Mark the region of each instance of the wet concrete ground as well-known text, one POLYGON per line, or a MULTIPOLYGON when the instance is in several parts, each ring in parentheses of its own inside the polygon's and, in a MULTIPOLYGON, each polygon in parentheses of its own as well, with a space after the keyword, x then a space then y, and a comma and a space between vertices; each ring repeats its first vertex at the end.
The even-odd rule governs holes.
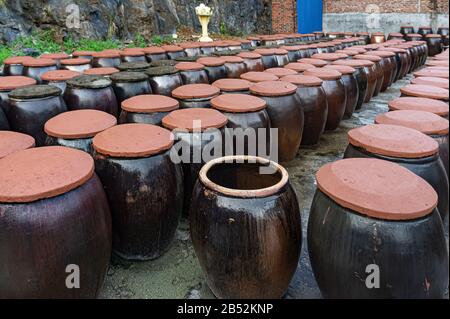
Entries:
MULTIPOLYGON (((126 262, 117 258, 113 258, 102 293, 100 298, 177 298, 190 298, 194 299, 205 298, 214 298, 205 281, 191 243, 188 224, 187 220, 183 220, 177 232, 177 237, 170 250, 163 256, 155 261, 136 263, 126 262)), ((319 146, 310 148, 304 148, 300 151, 295 160, 285 165, 289 172, 292 184, 296 191, 300 203, 302 219, 303 237, 301 258, 295 275, 285 297, 291 299, 302 299, 321 298, 320 292, 315 281, 311 268, 307 250, 306 237, 306 231, 311 203, 316 189, 315 176, 317 170, 325 164, 342 158, 345 149, 347 145, 347 132, 353 128, 373 123, 376 115, 388 111, 387 103, 391 100, 400 96, 399 89, 409 83, 410 76, 399 81, 385 92, 374 98, 370 103, 364 104, 362 110, 354 115, 351 119, 343 121, 340 128, 336 131, 324 135, 319 146)))

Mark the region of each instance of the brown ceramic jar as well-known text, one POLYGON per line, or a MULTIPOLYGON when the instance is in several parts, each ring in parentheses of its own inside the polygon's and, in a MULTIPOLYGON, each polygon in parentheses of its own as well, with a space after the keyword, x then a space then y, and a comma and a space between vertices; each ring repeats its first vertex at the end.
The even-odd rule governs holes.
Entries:
POLYGON ((346 94, 347 98, 345 111, 343 119, 347 119, 351 118, 356 109, 357 104, 359 97, 359 91, 358 82, 356 78, 356 74, 357 70, 349 66, 337 65, 328 65, 323 68, 334 69, 342 74, 342 81, 344 85, 346 90, 346 94))
POLYGON ((184 43, 180 43, 179 46, 183 48, 184 52, 185 52, 187 57, 194 57, 202 54, 201 51, 200 44, 198 43, 190 42, 186 42, 184 43))
POLYGON ((252 82, 246 80, 240 79, 222 79, 217 81, 212 84, 212 85, 218 88, 219 88, 222 93, 231 94, 250 94, 250 87, 252 84, 252 82))
POLYGON ((236 56, 224 56, 220 57, 225 61, 225 67, 227 71, 227 77, 230 78, 240 78, 241 75, 247 72, 247 70, 243 58, 236 56))
POLYGON ((433 29, 431 27, 427 26, 420 26, 418 30, 418 34, 420 34, 425 40, 426 35, 433 34, 433 29))
POLYGON ((112 86, 117 100, 118 106, 125 100, 132 97, 145 94, 151 94, 152 92, 150 84, 148 80, 148 76, 144 73, 138 72, 120 72, 112 75, 111 78, 112 82, 112 86))
POLYGON ((0 77, 0 107, 7 115, 9 108, 8 110, 9 93, 15 89, 34 85, 38 82, 35 79, 27 77, 21 76, 6 76, 4 77, 0 77))
POLYGON ((316 54, 312 56, 313 59, 317 59, 322 60, 330 64, 335 61, 348 58, 348 55, 343 53, 322 53, 320 54, 316 54))
POLYGON ((149 82, 151 86, 153 94, 169 96, 169 98, 172 94, 172 91, 179 87, 183 85, 182 79, 180 75, 178 70, 174 67, 170 66, 162 66, 158 67, 152 67, 146 70, 145 73, 149 78, 149 82))
POLYGON ((288 55, 288 51, 284 49, 278 48, 280 49, 274 49, 275 57, 277 62, 277 66, 279 67, 283 67, 290 62, 289 56, 288 55))
POLYGON ((28 135, 16 132, 8 131, 4 130, 0 130, 0 159, 17 152, 27 149, 35 147, 35 139, 28 135))
POLYGON ((441 35, 437 34, 427 34, 425 37, 429 51, 428 50, 428 55, 432 57, 436 55, 441 53, 443 49, 442 46, 442 39, 441 35))
POLYGON ((146 57, 147 62, 151 63, 151 62, 163 60, 167 59, 166 51, 160 47, 153 46, 155 47, 148 47, 143 49, 144 52, 146 57))
POLYGON ((277 58, 276 58, 274 49, 257 49, 253 51, 259 54, 262 56, 261 58, 265 69, 271 68, 279 66, 277 62, 277 58))
POLYGON ((280 78, 284 76, 291 75, 295 75, 299 73, 294 70, 289 68, 283 67, 284 68, 277 67, 279 68, 274 68, 266 69, 264 72, 270 73, 280 78))
POLYGON ((383 83, 381 87, 381 92, 386 91, 393 83, 395 79, 397 72, 397 66, 396 57, 395 53, 386 51, 372 51, 365 54, 366 55, 373 55, 381 57, 383 62, 379 61, 383 67, 384 75, 383 83))
POLYGON ((210 103, 211 99, 215 97, 220 94, 220 89, 212 85, 206 84, 187 84, 179 87, 172 91, 172 97, 176 98, 179 102, 182 109, 189 108, 212 108, 210 103))
POLYGON ((414 34, 415 32, 415 28, 412 26, 401 26, 400 33, 404 35, 405 37, 408 34, 414 34))
POLYGON ((177 58, 186 56, 186 54, 183 48, 179 46, 175 45, 165 45, 161 47, 164 51, 165 49, 166 54, 169 59, 174 60, 177 58))
POLYGON ((383 48, 383 51, 392 52, 396 54, 397 68, 397 73, 395 79, 395 81, 404 78, 407 74, 410 67, 411 62, 410 57, 405 49, 390 47, 386 47, 388 48, 383 48))
POLYGON ((146 56, 143 50, 144 49, 140 49, 136 48, 134 49, 130 49, 122 51, 120 54, 121 59, 122 63, 131 62, 146 62, 146 56))
POLYGON ((203 57, 198 59, 197 58, 197 63, 202 64, 207 75, 208 76, 209 84, 211 84, 218 80, 223 79, 228 77, 228 75, 227 70, 225 66, 225 62, 222 58, 216 57, 203 57))
POLYGON ((33 59, 32 57, 28 56, 14 56, 16 57, 11 57, 4 60, 4 64, 3 73, 6 76, 21 76, 23 73, 23 63, 24 61, 29 59, 33 59))
POLYGON ((62 92, 62 94, 64 94, 67 84, 66 82, 78 76, 83 75, 80 73, 75 71, 63 70, 55 70, 53 71, 49 71, 43 74, 42 75, 41 77, 43 84, 47 84, 60 88, 62 92))
POLYGON ((39 58, 37 59, 28 59, 23 62, 23 75, 27 77, 34 78, 38 84, 42 84, 42 80, 41 78, 42 74, 53 70, 57 70, 57 63, 55 60, 39 58))
POLYGON ((255 52, 242 52, 238 54, 238 57, 240 57, 245 60, 244 61, 244 62, 247 72, 259 72, 264 71, 264 67, 261 55, 255 52))
POLYGON ((99 52, 93 53, 93 59, 91 63, 94 68, 101 67, 112 67, 116 68, 117 66, 121 64, 121 59, 120 50, 119 52, 113 51, 101 51, 103 52, 99 52))
POLYGON ((72 59, 65 59, 60 61, 60 68, 64 70, 74 71, 76 72, 83 73, 84 71, 92 68, 91 64, 91 60, 82 58, 74 58, 72 59))
MULTIPOLYGON (((376 77, 376 82, 375 89, 373 93, 372 97, 374 97, 378 96, 381 91, 381 90, 384 80, 385 73, 383 67, 387 66, 382 62, 382 58, 378 56, 374 55, 370 55, 366 54, 367 55, 357 55, 352 58, 356 60, 370 61, 374 63, 373 69, 374 69, 376 77)), ((370 100, 369 101, 365 101, 365 102, 369 102, 370 100)))
MULTIPOLYGON (((214 43, 206 42, 201 42, 200 44, 201 54, 204 55, 210 55, 214 53, 215 52, 215 48, 213 44, 214 43)), ((251 44, 251 41, 250 42, 251 44)))
POLYGON ((199 63, 193 62, 180 62, 175 65, 175 67, 180 73, 181 78, 184 85, 191 84, 199 84, 201 83, 208 84, 209 82, 208 76, 205 70, 204 65, 199 63))

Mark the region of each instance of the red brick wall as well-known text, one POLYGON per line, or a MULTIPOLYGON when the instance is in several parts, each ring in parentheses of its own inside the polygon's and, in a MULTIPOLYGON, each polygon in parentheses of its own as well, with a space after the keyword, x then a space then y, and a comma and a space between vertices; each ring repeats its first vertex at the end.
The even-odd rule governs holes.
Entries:
POLYGON ((447 0, 388 0, 390 1, 382 0, 324 0, 324 13, 366 12, 367 5, 372 4, 377 5, 380 9, 380 13, 428 13, 432 12, 443 13, 448 13, 449 9, 449 5, 447 0))
POLYGON ((272 33, 292 33, 296 31, 297 27, 296 2, 296 0, 272 0, 272 33))

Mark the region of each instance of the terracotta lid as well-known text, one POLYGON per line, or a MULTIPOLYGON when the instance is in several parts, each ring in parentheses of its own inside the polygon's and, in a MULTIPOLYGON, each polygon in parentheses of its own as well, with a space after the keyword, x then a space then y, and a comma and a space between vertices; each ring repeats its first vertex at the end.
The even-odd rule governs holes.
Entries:
POLYGON ((433 188, 424 180, 407 169, 393 162, 375 159, 352 158, 338 161, 326 165, 319 170, 316 176, 318 188, 338 204, 359 213, 376 219, 393 220, 410 220, 420 218, 430 214, 437 207, 438 197, 433 188))
POLYGON ((83 73, 86 75, 93 75, 108 76, 118 72, 121 72, 117 69, 112 67, 101 67, 99 68, 92 68, 84 71, 83 73))
POLYGON ((344 75, 348 75, 353 74, 356 72, 356 69, 349 66, 341 65, 328 65, 323 68, 325 68, 332 69, 337 71, 344 75))
POLYGON ((358 54, 359 54, 359 52, 354 50, 350 50, 351 49, 347 50, 338 50, 334 53, 339 53, 346 54, 348 56, 354 56, 358 54))
POLYGON ((16 132, 8 131, 0 131, 0 160, 8 155, 15 153, 19 151, 31 148, 35 146, 35 142, 34 138, 28 135, 16 132))
POLYGON ((255 84, 250 87, 251 92, 256 95, 269 97, 274 96, 284 96, 293 94, 297 91, 297 86, 291 83, 282 81, 268 81, 264 82, 260 82, 255 84))
POLYGON ((380 62, 382 59, 382 57, 375 55, 365 54, 363 55, 357 55, 353 57, 353 59, 360 60, 367 60, 373 62, 380 62))
POLYGON ((250 87, 252 84, 252 82, 246 80, 240 79, 221 79, 216 81, 215 81, 212 85, 218 88, 223 92, 248 91, 250 87))
POLYGON ((430 112, 410 110, 400 110, 398 111, 394 111, 383 114, 378 115, 375 120, 375 123, 379 124, 383 124, 398 125, 408 127, 419 131, 425 134, 430 135, 447 135, 449 131, 449 122, 445 119, 438 115, 434 114, 430 112))
POLYGON ((91 55, 95 58, 120 58, 120 55, 121 51, 115 52, 117 51, 113 50, 111 51, 106 51, 96 52, 91 55))
POLYGON ((18 88, 14 90, 9 93, 9 97, 13 99, 25 100, 52 97, 61 95, 62 91, 57 87, 49 85, 34 85, 30 86, 18 88))
POLYGON ((266 56, 275 55, 275 53, 274 49, 257 49, 253 51, 263 56, 266 56))
POLYGON ((200 46, 200 44, 199 43, 191 42, 185 42, 183 43, 179 43, 178 45, 183 48, 185 49, 194 48, 199 48, 200 46))
POLYGON ((288 45, 280 47, 280 49, 283 49, 289 52, 292 51, 297 51, 301 49, 301 46, 297 45, 288 45))
POLYGON ((240 57, 236 56, 222 56, 221 59, 222 59, 227 63, 243 63, 244 61, 244 59, 240 57))
POLYGON ((394 57, 395 55, 395 53, 387 51, 372 51, 365 54, 368 55, 373 55, 378 56, 384 58, 394 57))
POLYGON ((216 97, 211 100, 211 104, 214 108, 224 112, 237 113, 243 113, 256 112, 261 110, 266 107, 266 103, 263 99, 253 96, 246 94, 223 94, 216 97))
POLYGON ((422 37, 422 35, 414 33, 410 33, 412 34, 407 34, 407 37, 422 37))
POLYGON ((311 57, 314 59, 318 59, 328 61, 334 61, 348 58, 348 56, 347 54, 339 53, 318 53, 320 54, 315 54, 311 57))
POLYGON ((323 84, 323 80, 315 76, 309 76, 297 74, 295 75, 288 75, 281 78, 280 81, 288 82, 295 85, 299 86, 312 87, 320 86, 323 84))
POLYGON ((161 47, 161 48, 167 52, 178 52, 183 51, 183 48, 179 46, 175 45, 165 45, 161 47))
POLYGON ((407 53, 407 51, 405 49, 392 47, 386 47, 388 48, 383 48, 383 51, 398 53, 407 53))
POLYGON ((166 96, 150 94, 148 95, 140 95, 129 98, 122 102, 121 106, 124 111, 135 113, 144 113, 165 112, 169 112, 175 110, 179 108, 179 102, 175 99, 166 96))
POLYGON ((66 81, 78 76, 83 75, 79 72, 68 70, 51 70, 53 71, 44 72, 46 73, 42 74, 41 79, 44 81, 48 81, 61 82, 66 81))
POLYGON ((81 58, 74 58, 72 59, 65 59, 60 61, 61 65, 81 65, 90 64, 90 60, 89 59, 81 58))
POLYGON ((275 75, 280 78, 284 76, 298 74, 295 70, 287 68, 281 68, 277 67, 279 68, 270 68, 265 70, 264 72, 267 72, 275 75))
POLYGON ((332 47, 335 45, 331 43, 319 43, 315 45, 317 46, 315 47, 320 48, 325 48, 332 47))
POLYGON ((287 50, 278 48, 279 49, 274 49, 274 54, 277 55, 284 55, 288 54, 288 51, 287 50))
POLYGON ((210 98, 221 93, 218 87, 206 84, 189 84, 185 85, 179 87, 172 91, 172 96, 179 99, 197 99, 210 98))
POLYGON ((428 61, 427 61, 426 65, 429 66, 447 66, 447 68, 450 64, 450 62, 447 60, 430 60, 428 61))
POLYGON ((293 70, 299 72, 303 72, 309 69, 313 69, 317 67, 313 65, 312 64, 296 62, 297 63, 293 62, 295 63, 290 63, 285 66, 285 68, 293 70))
POLYGON ((414 84, 425 85, 429 85, 438 87, 443 88, 448 90, 449 88, 449 79, 440 78, 436 77, 419 77, 411 80, 411 83, 414 84))
POLYGON ((442 36, 438 34, 429 34, 424 37, 428 38, 442 38, 442 36))
POLYGON ((440 69, 436 69, 427 68, 423 69, 414 73, 414 76, 419 77, 423 76, 428 77, 439 77, 448 79, 449 78, 449 74, 448 70, 440 69))
POLYGON ((352 59, 350 60, 341 60, 335 61, 331 64, 336 65, 342 65, 349 66, 355 68, 362 68, 368 66, 370 66, 374 64, 373 62, 366 60, 362 60, 352 59))
POLYGON ((145 54, 143 50, 144 49, 139 49, 135 48, 133 49, 128 49, 121 52, 120 55, 123 57, 137 57, 144 56, 145 54))
POLYGON ((248 80, 248 81, 256 83, 267 81, 274 81, 278 80, 278 77, 270 73, 266 72, 248 72, 243 74, 239 77, 242 79, 248 80))
POLYGON ((201 48, 210 48, 214 47, 214 44, 211 42, 200 42, 199 44, 201 48))
POLYGON ((116 67, 121 71, 142 71, 142 72, 150 68, 150 64, 144 61, 135 61, 133 62, 128 62, 122 63, 116 67))
POLYGON ((179 70, 172 66, 161 66, 157 67, 153 67, 149 68, 144 72, 150 77, 163 76, 175 74, 179 73, 179 70))
POLYGON ((166 52, 163 48, 155 46, 151 47, 148 47, 143 49, 144 53, 147 54, 151 55, 152 54, 164 54, 166 52))
POLYGON ((80 50, 82 51, 76 51, 72 53, 73 58, 74 57, 85 56, 91 56, 92 58, 92 55, 96 52, 94 51, 80 50))
POLYGON ((182 71, 196 71, 204 69, 204 65, 199 63, 193 62, 179 62, 181 63, 177 63, 175 66, 176 69, 182 71))
POLYGON ((197 59, 197 63, 201 64, 208 67, 212 67, 221 66, 225 64, 225 62, 222 58, 210 57, 205 57, 197 59))
POLYGON ((311 69, 304 72, 304 75, 315 76, 325 81, 332 80, 338 80, 342 77, 342 73, 338 71, 331 69, 319 68, 315 68, 317 69, 311 69))
POLYGON ((86 110, 76 110, 62 113, 52 118, 45 123, 44 129, 47 135, 58 138, 69 139, 79 139, 92 138, 98 133, 103 131, 117 124, 117 121, 115 117, 105 112, 96 110, 84 109, 86 110))
POLYGON ((147 157, 159 154, 169 149, 173 146, 174 140, 173 134, 169 131, 158 126, 146 124, 122 124, 110 128, 96 135, 93 140, 93 146, 97 153, 107 156, 125 158, 147 157))
POLYGON ((326 61, 318 59, 306 58, 301 58, 303 59, 299 59, 298 62, 303 63, 309 64, 313 65, 317 67, 322 67, 328 64, 326 61))
POLYGON ((350 144, 363 149, 370 153, 397 158, 418 158, 429 157, 439 152, 439 144, 432 138, 414 129, 395 125, 373 124, 350 130, 348 134, 350 144))
POLYGON ((94 75, 82 75, 77 77, 76 77, 67 81, 67 86, 69 87, 83 89, 100 89, 108 87, 112 85, 112 81, 109 79, 102 76, 94 75))
POLYGON ((407 96, 420 97, 442 100, 447 101, 449 100, 449 90, 433 86, 412 84, 413 85, 408 85, 400 89, 401 93, 407 96))
POLYGON ((129 83, 144 82, 148 80, 148 75, 144 74, 146 73, 139 72, 123 71, 125 72, 120 72, 112 74, 110 78, 116 83, 129 83))
POLYGON ((69 57, 71 56, 65 53, 49 53, 47 54, 42 54, 40 58, 47 59, 51 59, 58 60, 71 58, 69 57))
POLYGON ((244 59, 259 59, 263 56, 261 54, 253 52, 242 52, 237 55, 238 56, 244 59))
POLYGON ((449 113, 449 105, 445 102, 433 99, 413 97, 400 97, 389 102, 389 109, 393 111, 400 110, 410 110, 425 111, 430 112, 436 114, 440 116, 447 116, 449 113))
POLYGON ((41 67, 56 66, 56 61, 51 59, 37 58, 33 59, 28 59, 22 62, 23 66, 30 67, 41 67))
POLYGON ((169 114, 163 118, 162 122, 164 126, 169 129, 174 130, 178 129, 185 130, 192 132, 195 130, 203 131, 212 128, 221 128, 225 126, 228 121, 227 117, 220 112, 214 109, 200 108, 192 108, 188 109, 182 109, 174 111, 169 114))
POLYGON ((20 203, 31 202, 64 194, 86 183, 94 175, 94 162, 92 157, 88 153, 71 148, 56 146, 46 147, 33 148, 17 152, 6 157, 0 160, 0 170, 3 176, 0 180, 0 202, 15 203, 20 203))
POLYGON ((350 51, 354 52, 353 51, 358 53, 359 54, 363 54, 367 52, 367 50, 363 48, 358 48, 352 47, 350 48, 344 49, 344 51, 350 51))
POLYGON ((394 33, 389 33, 390 36, 397 37, 401 37, 405 36, 401 33, 397 33, 393 32, 394 33))
POLYGON ((0 91, 10 91, 14 90, 18 88, 34 85, 37 83, 35 79, 23 76, 7 76, 3 77, 0 77, 0 91))
POLYGON ((4 60, 4 64, 8 65, 21 64, 25 61, 29 59, 33 59, 33 57, 29 56, 14 56, 16 57, 11 57, 4 60))
POLYGON ((249 40, 256 41, 261 40, 261 38, 257 36, 250 36, 246 38, 249 40))

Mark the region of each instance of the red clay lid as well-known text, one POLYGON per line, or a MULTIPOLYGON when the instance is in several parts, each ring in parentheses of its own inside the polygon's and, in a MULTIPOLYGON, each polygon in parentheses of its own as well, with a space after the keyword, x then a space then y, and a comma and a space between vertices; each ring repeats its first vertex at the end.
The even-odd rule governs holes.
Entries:
POLYGON ((23 66, 30 67, 43 67, 54 66, 56 65, 56 61, 51 59, 37 58, 31 58, 33 59, 28 59, 22 62, 23 66))
POLYGON ((140 95, 129 98, 122 102, 121 107, 124 110, 128 112, 139 113, 170 112, 179 108, 179 102, 175 99, 166 96, 160 95, 149 94, 147 95, 140 95))
POLYGON ((85 56, 91 56, 92 58, 92 55, 96 52, 94 51, 80 50, 82 51, 76 51, 72 53, 73 58, 74 57, 85 56))
POLYGON ((143 49, 144 53, 149 54, 164 54, 166 52, 163 48, 155 46, 151 47, 148 47, 143 49))
POLYGON ((401 93, 407 96, 420 97, 442 100, 447 101, 449 100, 449 90, 433 86, 412 84, 404 87, 400 88, 401 93))
POLYGON ((64 53, 49 53, 47 54, 42 54, 40 58, 48 59, 52 59, 56 60, 67 59, 71 57, 68 54, 64 53))
POLYGON ((35 79, 23 76, 7 76, 3 77, 0 77, 0 91, 10 91, 14 90, 18 88, 34 85, 37 83, 35 79))
POLYGON ((395 163, 376 159, 352 158, 338 161, 326 165, 319 170, 316 176, 318 188, 335 202, 344 207, 373 218, 389 220, 408 220, 420 218, 429 214, 437 207, 438 197, 433 188, 424 180, 407 169, 395 163))
POLYGON ((127 49, 123 50, 125 51, 120 52, 120 55, 124 57, 135 57, 144 56, 145 54, 143 50, 144 49, 136 48, 131 48, 127 49))
POLYGON ((392 47, 385 47, 387 48, 383 48, 383 51, 398 53, 407 53, 407 51, 405 49, 392 47))
POLYGON ((216 81, 212 84, 212 85, 220 89, 221 91, 226 92, 247 91, 248 91, 252 83, 249 81, 241 79, 221 79, 216 81))
POLYGON ((266 107, 266 103, 263 99, 253 96, 246 94, 223 94, 219 96, 212 99, 211 103, 214 108, 224 112, 237 113, 243 113, 256 112, 261 110, 266 107))
POLYGON ((394 52, 386 51, 372 51, 365 54, 368 55, 373 55, 378 56, 384 58, 394 57, 395 55, 395 53, 394 52))
POLYGON ((430 60, 428 61, 427 61, 426 65, 429 66, 441 66, 448 67, 450 64, 450 62, 445 60, 430 60))
POLYGON ((115 117, 105 112, 96 110, 86 109, 84 110, 76 110, 62 113, 52 118, 45 123, 44 129, 47 135, 54 137, 66 139, 77 139, 92 138, 97 134, 117 124, 117 121, 115 117))
POLYGON ((199 58, 196 62, 205 66, 212 67, 221 66, 225 64, 225 62, 223 59, 214 57, 202 57, 204 58, 199 58))
POLYGON ((173 146, 174 140, 173 134, 169 131, 158 126, 146 124, 122 124, 110 128, 96 135, 93 140, 93 148, 99 153, 108 156, 125 158, 148 157, 158 154, 170 149, 173 146))
POLYGON ((255 50, 254 51, 254 52, 259 54, 263 56, 266 56, 275 55, 275 50, 273 49, 257 49, 255 50))
POLYGON ((22 203, 31 202, 64 194, 86 183, 94 175, 94 162, 92 157, 88 153, 71 148, 56 146, 33 148, 14 153, 0 160, 0 170, 2 174, 0 181, 0 202, 7 203, 22 203))
POLYGON ((240 57, 236 56, 222 56, 221 59, 222 59, 227 63, 243 63, 244 61, 244 59, 240 57))
POLYGON ((183 51, 183 48, 179 46, 175 45, 165 45, 161 47, 161 48, 167 52, 178 52, 183 51))
POLYGON ((297 86, 292 84, 288 82, 280 81, 268 81, 264 82, 260 82, 255 84, 250 87, 250 91, 254 94, 262 96, 284 96, 292 94, 296 92, 297 86))
POLYGON ((25 61, 29 59, 33 59, 33 57, 29 56, 14 56, 16 57, 11 57, 4 60, 4 64, 9 65, 17 64, 21 64, 25 61))
POLYGON ((87 75, 94 75, 107 76, 120 72, 118 69, 111 67, 102 67, 98 68, 92 68, 84 71, 83 73, 87 75))
POLYGON ((440 69, 425 68, 421 70, 414 73, 414 76, 419 77, 423 77, 421 76, 428 77, 439 77, 448 79, 449 78, 449 74, 448 70, 440 69))
POLYGON ((404 35, 402 33, 392 32, 388 34, 391 36, 398 37, 403 37, 404 35))
POLYGON ((367 52, 367 50, 363 48, 359 47, 360 48, 354 47, 350 47, 352 48, 348 48, 344 49, 344 51, 357 52, 359 54, 363 54, 367 52))
POLYGON ((267 81, 274 81, 278 80, 278 77, 277 76, 267 72, 248 72, 241 75, 241 79, 244 79, 254 83, 257 83, 267 81))
POLYGON ((350 144, 356 147, 362 148, 370 153, 398 158, 418 158, 429 157, 439 152, 439 144, 432 138, 414 129, 395 125, 373 124, 350 130, 348 136, 350 144))
POLYGON ((323 80, 315 76, 309 76, 297 74, 295 75, 288 75, 281 78, 280 81, 288 82, 295 85, 299 86, 303 86, 310 87, 320 86, 323 84, 323 80))
POLYGON ((422 37, 422 35, 415 33, 411 33, 406 35, 408 36, 406 37, 422 37))
POLYGON ((349 60, 341 60, 335 61, 331 64, 336 65, 340 65, 349 66, 355 68, 361 68, 374 65, 374 63, 370 61, 366 60, 362 60, 353 59, 349 60))
POLYGON ((408 110, 425 111, 433 113, 440 116, 448 116, 449 112, 449 105, 445 102, 433 99, 426 98, 412 97, 400 97, 389 102, 389 109, 393 111, 400 110, 408 110))
POLYGON ((382 59, 382 57, 375 55, 363 54, 365 55, 357 55, 353 57, 353 59, 360 60, 367 60, 373 62, 380 62, 382 59))
POLYGON ((429 34, 424 37, 428 38, 441 38, 442 36, 438 34, 429 34))
POLYGON ((438 87, 443 88, 448 90, 449 88, 449 79, 434 77, 419 77, 411 80, 411 83, 414 84, 425 85, 429 85, 438 87))
POLYGON ((205 84, 190 84, 184 85, 179 87, 172 91, 172 96, 179 99, 195 99, 210 98, 215 96, 219 94, 220 92, 219 88, 211 85, 205 84))
POLYGON ((330 80, 337 80, 341 78, 343 74, 338 71, 332 69, 318 68, 316 69, 311 69, 304 72, 304 75, 315 76, 325 81, 330 80))
POLYGON ((288 51, 284 49, 278 48, 279 49, 274 49, 274 54, 277 55, 284 55, 288 54, 288 51))
POLYGON ((339 53, 346 54, 348 56, 354 56, 360 53, 358 51, 347 49, 349 50, 338 50, 334 53, 339 53))
POLYGON ((314 59, 318 59, 328 61, 334 61, 348 58, 348 56, 347 54, 339 53, 318 53, 320 54, 315 54, 311 57, 314 59))
POLYGON ((186 130, 190 132, 201 130, 199 131, 203 131, 212 128, 221 128, 225 126, 228 121, 227 117, 220 112, 214 109, 200 108, 191 108, 189 109, 182 109, 174 111, 169 114, 162 119, 163 126, 169 129, 174 130, 179 129, 186 130))
POLYGON ((398 111, 394 111, 383 114, 378 115, 375 120, 375 123, 380 124, 385 124, 398 125, 408 127, 419 131, 425 134, 430 135, 447 135, 449 132, 449 122, 445 119, 438 115, 434 114, 430 112, 410 110, 400 110, 398 111))
POLYGON ((280 78, 284 76, 298 74, 295 70, 288 68, 269 68, 271 69, 267 69, 263 72, 267 72, 275 75, 280 78))
POLYGON ((293 70, 299 72, 303 72, 309 69, 313 69, 317 67, 313 65, 307 63, 293 62, 295 63, 290 63, 285 66, 285 68, 293 70))
POLYGON ((110 50, 104 50, 106 51, 96 52, 91 55, 95 58, 120 58, 120 54, 121 52, 120 50, 118 51, 114 50, 108 51, 110 50))
POLYGON ((46 73, 42 74, 41 79, 45 81, 53 81, 57 82, 61 81, 66 81, 78 76, 82 75, 82 73, 74 71, 68 70, 51 70, 53 71, 44 72, 46 73))
POLYGON ((237 55, 238 56, 244 59, 259 59, 263 56, 261 54, 253 52, 242 52, 237 55))
POLYGON ((8 155, 9 155, 19 151, 31 148, 35 146, 35 141, 33 137, 21 133, 9 131, 0 131, 0 160, 8 155))
POLYGON ((90 60, 89 59, 81 58, 74 58, 72 59, 65 59, 60 61, 61 65, 81 65, 90 64, 90 60))
POLYGON ((322 67, 328 64, 326 61, 317 59, 307 58, 303 58, 299 60, 298 61, 298 62, 303 63, 309 64, 313 65, 317 67, 322 67))
POLYGON ((182 43, 177 44, 181 47, 185 49, 194 48, 198 48, 200 47, 200 43, 192 42, 186 42, 182 43))
POLYGON ((352 67, 343 65, 328 65, 323 68, 327 68, 335 70, 339 72, 344 75, 354 74, 356 71, 356 69, 352 67))
POLYGON ((175 66, 176 69, 182 71, 196 71, 204 69, 204 65, 199 63, 193 62, 179 62, 181 63, 177 63, 175 66))

